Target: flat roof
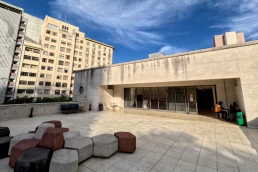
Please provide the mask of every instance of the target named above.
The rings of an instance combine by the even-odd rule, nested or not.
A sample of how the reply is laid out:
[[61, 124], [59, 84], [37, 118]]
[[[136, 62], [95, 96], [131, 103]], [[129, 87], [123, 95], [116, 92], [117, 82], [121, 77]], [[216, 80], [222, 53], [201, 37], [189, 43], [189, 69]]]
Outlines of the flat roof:
[[100, 42], [89, 38], [85, 37], [86, 40], [89, 40], [93, 42], [107, 46], [111, 48], [115, 49], [113, 46]]
[[0, 8], [2, 8], [6, 9], [10, 11], [12, 11], [19, 14], [23, 13], [24, 9], [23, 11], [23, 8], [18, 7], [11, 4], [7, 3], [3, 1], [0, 1]]
[[158, 58], [151, 59], [149, 58], [138, 60], [121, 63], [109, 65], [110, 66], [105, 66], [93, 68], [89, 68], [80, 70], [74, 71], [74, 73], [79, 73], [77, 72], [92, 70], [96, 69], [105, 68], [116, 66], [132, 64], [133, 63], [137, 63], [149, 61], [153, 61], [161, 59], [165, 59], [168, 58], [181, 56], [190, 55], [207, 52], [216, 51], [227, 49], [229, 49], [241, 47], [253, 45], [258, 44], [258, 40], [254, 40], [256, 41], [252, 41], [236, 44], [223, 46], [221, 47], [215, 47], [204, 49], [192, 51], [180, 53], [175, 54], [171, 54]]

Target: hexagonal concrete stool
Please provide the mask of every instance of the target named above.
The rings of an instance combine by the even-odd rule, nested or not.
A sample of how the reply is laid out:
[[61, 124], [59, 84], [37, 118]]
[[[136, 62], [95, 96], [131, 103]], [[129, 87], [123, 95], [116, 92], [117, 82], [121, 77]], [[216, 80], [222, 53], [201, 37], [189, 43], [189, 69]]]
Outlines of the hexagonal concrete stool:
[[55, 128], [55, 125], [51, 123], [43, 123], [41, 124], [40, 124], [38, 128], [34, 137], [36, 139], [37, 139], [41, 140], [47, 128]]
[[8, 135], [10, 135], [10, 131], [8, 127], [0, 127], [0, 137], [10, 136]]
[[41, 140], [40, 139], [39, 147], [43, 148], [47, 148], [53, 150], [51, 151], [56, 151], [63, 148], [64, 144], [64, 138], [62, 129], [58, 128], [48, 128], [45, 132]]
[[23, 140], [30, 139], [34, 138], [35, 134], [27, 133], [24, 133], [17, 135], [11, 139], [10, 145], [9, 148], [8, 154], [10, 157], [12, 147], [16, 144]]
[[80, 132], [76, 131], [68, 131], [70, 132], [66, 132], [62, 135], [64, 135], [64, 140], [72, 139], [73, 138], [80, 137], [81, 136]]
[[8, 157], [8, 151], [10, 143], [10, 142], [13, 137], [7, 136], [3, 137], [0, 137], [0, 159], [2, 159]]
[[68, 149], [73, 149], [78, 151], [79, 161], [79, 163], [89, 158], [93, 155], [93, 142], [91, 138], [89, 137], [77, 137], [75, 138], [69, 139], [65, 141], [65, 145], [64, 147]]
[[62, 149], [55, 151], [52, 156], [50, 164], [49, 172], [77, 172], [78, 170], [78, 152], [75, 150], [65, 149]]
[[94, 144], [93, 155], [94, 156], [104, 157], [108, 157], [112, 155], [113, 154], [118, 151], [118, 140], [114, 135], [110, 134], [101, 134], [103, 135], [96, 136], [92, 138]]

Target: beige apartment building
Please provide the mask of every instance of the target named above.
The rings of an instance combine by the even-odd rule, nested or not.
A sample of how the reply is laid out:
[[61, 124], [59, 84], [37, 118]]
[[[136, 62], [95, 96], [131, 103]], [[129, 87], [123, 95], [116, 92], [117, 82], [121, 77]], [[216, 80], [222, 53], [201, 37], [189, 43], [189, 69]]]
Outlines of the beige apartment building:
[[109, 65], [112, 64], [112, 60], [114, 47], [85, 37], [84, 33], [79, 31], [79, 27], [74, 26], [65, 22], [46, 16], [43, 22], [40, 37], [40, 42], [39, 44], [31, 40], [26, 42], [25, 48], [23, 50], [22, 64], [19, 71], [19, 82], [17, 82], [17, 87], [15, 97], [22, 97], [26, 95], [30, 97], [40, 98], [49, 97], [58, 97], [64, 94], [73, 97], [74, 71], [89, 68]]
[[221, 35], [215, 35], [213, 38], [213, 46], [216, 47], [221, 47], [227, 45], [237, 44], [240, 43], [244, 43], [245, 41], [244, 33], [242, 32], [226, 32], [225, 34]]

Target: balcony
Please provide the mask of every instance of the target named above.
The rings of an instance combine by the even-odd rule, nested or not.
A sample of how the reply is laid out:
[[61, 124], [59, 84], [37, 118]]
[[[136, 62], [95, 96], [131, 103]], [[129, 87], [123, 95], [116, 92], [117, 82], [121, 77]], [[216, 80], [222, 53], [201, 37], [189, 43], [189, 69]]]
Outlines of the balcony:
[[12, 67], [12, 69], [17, 69], [18, 67], [18, 65], [17, 64], [13, 64]]
[[16, 73], [11, 73], [10, 77], [13, 78], [17, 77], [16, 76]]
[[9, 91], [6, 93], [6, 97], [11, 97], [13, 95], [13, 91]]
[[13, 82], [9, 82], [9, 86], [8, 84], [9, 87], [14, 87], [15, 83]]
[[17, 55], [15, 55], [13, 59], [15, 61], [19, 61], [20, 59], [21, 58]]
[[22, 39], [18, 39], [17, 42], [18, 45], [20, 45], [24, 42], [23, 41]]
[[21, 23], [20, 26], [25, 27], [27, 26], [23, 23]]
[[16, 47], [15, 49], [15, 53], [21, 53], [21, 49], [22, 50], [20, 47]]
[[23, 31], [19, 31], [18, 37], [24, 37], [24, 32]]

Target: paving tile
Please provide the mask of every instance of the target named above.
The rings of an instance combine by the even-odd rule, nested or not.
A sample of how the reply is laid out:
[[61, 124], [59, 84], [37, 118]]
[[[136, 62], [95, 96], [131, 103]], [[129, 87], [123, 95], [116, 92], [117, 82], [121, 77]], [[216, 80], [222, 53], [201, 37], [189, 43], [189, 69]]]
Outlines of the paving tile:
[[176, 167], [177, 167], [190, 171], [195, 171], [196, 165], [196, 164], [184, 161], [181, 160], [180, 159], [176, 165]]
[[99, 162], [89, 167], [91, 170], [98, 172], [103, 172], [112, 166], [112, 165], [109, 164], [102, 161]]
[[198, 165], [199, 165], [210, 168], [217, 170], [217, 162], [211, 161], [213, 160], [199, 158], [198, 161]]
[[181, 160], [189, 162], [194, 163], [196, 164], [198, 160], [198, 157], [187, 155], [189, 154], [183, 154], [180, 159]]
[[173, 172], [188, 172], [190, 171], [177, 167], [176, 166], [173, 170]]
[[138, 162], [139, 164], [152, 168], [158, 161], [147, 157], [145, 157], [140, 161]]
[[226, 164], [218, 163], [218, 171], [229, 172], [239, 172], [239, 171], [238, 167], [230, 165], [225, 163]]
[[174, 164], [168, 164], [163, 162], [159, 162], [152, 168], [154, 169], [161, 172], [173, 172], [173, 170], [175, 166]]
[[195, 172], [217, 172], [217, 170], [210, 168], [198, 165], [197, 166]]
[[151, 152], [150, 152], [145, 156], [147, 157], [155, 160], [159, 160], [162, 156], [162, 155], [157, 153]]
[[145, 166], [140, 164], [137, 164], [133, 166], [129, 171], [130, 172], [150, 172], [151, 170], [151, 168]]
[[132, 166], [136, 164], [135, 162], [123, 159], [122, 159], [118, 161], [113, 165], [116, 166], [124, 170], [129, 170]]
[[166, 152], [165, 155], [168, 156], [178, 159], [180, 159], [180, 158], [182, 155], [182, 153], [180, 153], [172, 151], [171, 152], [170, 150]]
[[102, 161], [109, 164], [113, 165], [118, 162], [118, 161], [122, 159], [121, 157], [116, 156], [112, 156], [110, 157], [102, 160]]
[[80, 164], [86, 167], [92, 166], [93, 165], [101, 161], [102, 160], [104, 159], [98, 158], [93, 157], [87, 160]]
[[164, 156], [159, 160], [162, 162], [169, 164], [176, 164], [178, 161], [178, 159], [170, 157], [171, 156]]
[[109, 168], [104, 172], [127, 172], [127, 171], [123, 169], [116, 166], [113, 166]]

